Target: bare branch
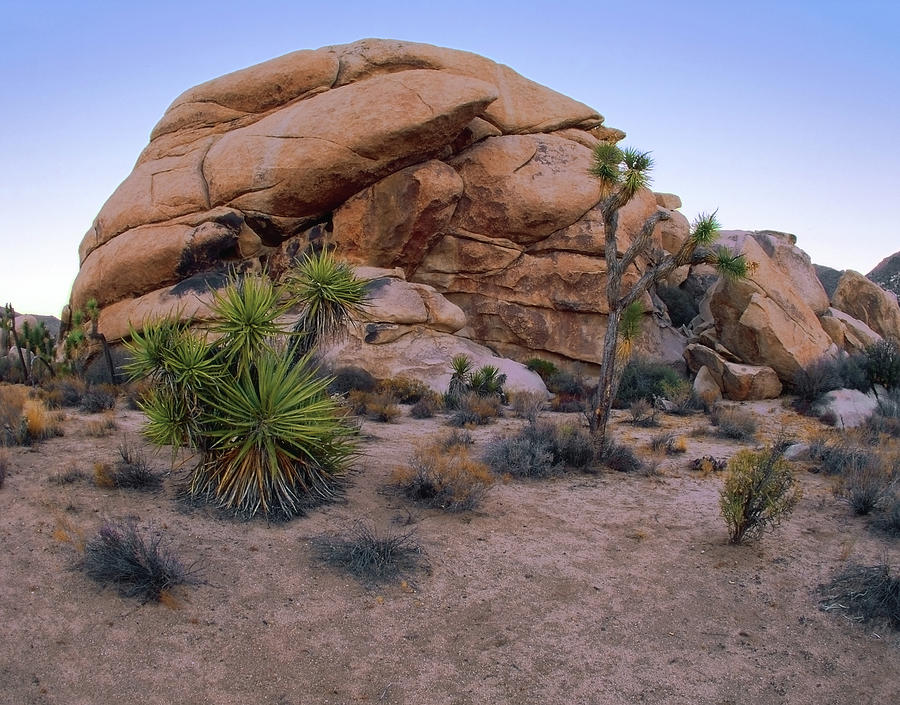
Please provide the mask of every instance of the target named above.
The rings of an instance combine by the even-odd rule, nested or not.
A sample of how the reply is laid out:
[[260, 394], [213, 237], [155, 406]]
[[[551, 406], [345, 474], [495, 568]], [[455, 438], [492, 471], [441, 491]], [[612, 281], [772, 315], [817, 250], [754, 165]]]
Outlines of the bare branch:
[[639, 254], [645, 251], [649, 243], [656, 225], [660, 222], [669, 220], [670, 216], [667, 212], [660, 210], [649, 217], [644, 223], [641, 230], [623, 256], [621, 262], [621, 271], [626, 270]]

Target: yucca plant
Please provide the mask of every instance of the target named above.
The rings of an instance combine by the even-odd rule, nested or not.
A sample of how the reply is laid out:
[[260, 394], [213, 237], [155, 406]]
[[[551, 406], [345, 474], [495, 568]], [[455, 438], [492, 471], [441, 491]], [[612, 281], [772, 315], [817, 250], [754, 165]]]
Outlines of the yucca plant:
[[[142, 331], [133, 331], [129, 348], [133, 357], [128, 369], [134, 379], [147, 377], [154, 383], [149, 393], [138, 403], [149, 419], [144, 433], [156, 445], [187, 446], [201, 455], [188, 485], [188, 493], [246, 517], [262, 513], [268, 518], [287, 518], [301, 514], [306, 506], [335, 497], [354, 451], [353, 430], [344, 422], [344, 414], [325, 392], [332, 379], [319, 376], [309, 354], [297, 357], [288, 323], [281, 322], [297, 301], [263, 275], [234, 276], [213, 298], [213, 320], [204, 331], [189, 330], [183, 322], [167, 320], [145, 325]], [[303, 320], [309, 321], [311, 307], [320, 312], [315, 315], [319, 331], [333, 332], [357, 312], [359, 301], [353, 298], [343, 307], [335, 296], [326, 307], [311, 293], [299, 302], [303, 307], [299, 336], [306, 338]], [[315, 291], [329, 291], [327, 275], [316, 268], [320, 288], [312, 287]], [[334, 265], [330, 271], [341, 282], [349, 270]], [[292, 278], [292, 286], [302, 288], [303, 265]]]
[[356, 277], [351, 267], [337, 259], [331, 251], [322, 249], [319, 253], [306, 254], [285, 278], [284, 283], [292, 298], [292, 303], [302, 306], [301, 314], [294, 328], [297, 338], [293, 343], [297, 355], [305, 354], [349, 324], [363, 316], [368, 281]]
[[506, 399], [503, 387], [507, 378], [506, 374], [501, 373], [497, 367], [490, 365], [485, 365], [469, 375], [468, 384], [468, 388], [479, 396], [485, 397], [496, 396], [502, 400]]

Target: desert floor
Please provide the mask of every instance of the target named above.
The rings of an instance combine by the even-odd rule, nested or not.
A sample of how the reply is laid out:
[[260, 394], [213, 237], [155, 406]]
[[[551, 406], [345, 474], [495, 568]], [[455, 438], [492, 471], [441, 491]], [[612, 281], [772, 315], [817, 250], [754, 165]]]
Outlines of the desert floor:
[[[121, 406], [115, 413], [119, 430], [99, 439], [84, 434], [91, 416], [68, 410], [64, 436], [10, 451], [11, 468], [0, 495], [0, 702], [12, 705], [111, 703], [305, 705], [324, 703], [487, 704], [567, 704], [643, 703], [740, 705], [890, 703], [900, 694], [900, 646], [898, 636], [819, 610], [817, 588], [848, 562], [900, 564], [899, 542], [873, 531], [832, 493], [832, 479], [808, 472], [809, 463], [793, 463], [805, 496], [781, 527], [755, 544], [731, 546], [717, 507], [722, 475], [691, 472], [687, 462], [706, 453], [725, 458], [746, 444], [690, 435], [685, 455], [663, 459], [658, 477], [606, 472], [495, 484], [478, 510], [457, 515], [419, 508], [385, 489], [392, 470], [427, 440], [447, 432], [446, 417], [363, 424], [364, 444], [345, 500], [288, 523], [239, 522], [205, 509], [189, 508], [175, 498], [188, 470], [170, 472], [167, 452], [149, 456], [156, 470], [166, 473], [162, 491], [154, 494], [96, 488], [90, 479], [94, 462], [113, 463], [123, 436], [139, 444], [142, 415]], [[141, 604], [95, 584], [76, 569], [78, 553], [61, 535], [94, 534], [104, 518], [128, 518], [165, 535], [169, 547], [186, 563], [196, 563], [202, 583], [178, 588], [176, 604]], [[413, 530], [426, 553], [429, 570], [375, 589], [315, 560], [309, 541], [320, 534], [344, 532], [360, 518], [385, 531]], [[777, 401], [753, 404], [763, 423], [757, 441], [763, 442], [786, 428], [801, 439], [822, 426], [792, 413]], [[618, 411], [612, 434], [645, 454], [654, 429], [635, 429]], [[474, 431], [477, 454], [487, 441], [525, 423], [508, 417]], [[709, 421], [701, 416], [663, 418], [664, 426], [684, 432]], [[72, 468], [86, 477], [60, 486], [49, 479]], [[578, 416], [544, 413], [545, 418], [578, 422]]]

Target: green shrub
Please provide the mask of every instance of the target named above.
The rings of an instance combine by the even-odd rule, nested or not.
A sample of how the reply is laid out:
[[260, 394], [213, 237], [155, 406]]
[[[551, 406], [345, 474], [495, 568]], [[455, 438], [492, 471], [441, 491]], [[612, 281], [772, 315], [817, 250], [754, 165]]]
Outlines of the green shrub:
[[345, 536], [329, 535], [316, 537], [311, 541], [315, 556], [322, 562], [342, 570], [367, 583], [379, 584], [396, 580], [410, 575], [421, 569], [423, 552], [412, 531], [380, 534], [374, 528], [362, 522], [355, 522]]
[[728, 462], [728, 472], [720, 497], [720, 510], [728, 528], [730, 543], [737, 544], [758, 538], [767, 530], [772, 530], [780, 523], [781, 519], [792, 511], [800, 496], [796, 481], [788, 464], [776, 448], [770, 448], [759, 452], [741, 450]]
[[615, 402], [616, 408], [625, 408], [636, 400], [643, 399], [652, 403], [655, 397], [665, 397], [667, 385], [670, 388], [684, 382], [676, 370], [663, 363], [646, 360], [638, 357], [634, 357], [628, 361], [623, 370]]
[[539, 375], [546, 384], [548, 379], [559, 371], [557, 366], [551, 361], [535, 357], [527, 360], [525, 364], [528, 369], [533, 371]]
[[867, 347], [865, 351], [865, 367], [868, 379], [871, 385], [879, 384], [890, 390], [900, 386], [900, 345], [895, 341], [888, 339], [883, 339]]
[[158, 601], [173, 588], [181, 583], [194, 582], [191, 570], [187, 568], [174, 556], [161, 546], [161, 537], [147, 539], [139, 532], [133, 522], [107, 521], [101, 527], [98, 534], [86, 543], [81, 567], [88, 577], [103, 585], [114, 585], [122, 596], [140, 598], [143, 602]]

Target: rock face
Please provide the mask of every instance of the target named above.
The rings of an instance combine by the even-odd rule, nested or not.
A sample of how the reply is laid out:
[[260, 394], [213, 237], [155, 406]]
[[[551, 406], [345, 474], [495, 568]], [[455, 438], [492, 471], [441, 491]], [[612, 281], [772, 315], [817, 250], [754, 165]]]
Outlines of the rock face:
[[848, 269], [843, 273], [832, 298], [833, 306], [860, 320], [881, 336], [900, 340], [900, 309], [896, 295], [883, 289], [876, 284], [860, 274]]
[[[134, 169], [104, 205], [80, 246], [81, 269], [71, 292], [71, 311], [93, 298], [101, 308], [99, 330], [112, 342], [128, 334], [128, 326], [173, 311], [200, 319], [207, 313], [204, 285], [215, 285], [229, 266], [267, 267], [275, 275], [291, 257], [324, 243], [355, 265], [403, 271], [386, 286], [387, 300], [360, 345], [380, 343], [379, 356], [404, 338], [435, 334], [469, 337], [504, 355], [597, 363], [606, 319], [603, 221], [597, 208], [601, 195], [598, 182], [587, 174], [593, 147], [601, 141], [616, 143], [625, 133], [606, 126], [597, 111], [525, 78], [509, 68], [473, 54], [415, 43], [370, 39], [351, 44], [297, 52], [209, 81], [180, 95], [161, 118]], [[657, 246], [677, 247], [690, 230], [677, 196], [643, 191], [620, 213], [619, 246], [625, 248], [645, 218], [662, 207], [672, 215], [654, 234]], [[671, 360], [680, 360], [685, 338], [671, 329], [660, 302], [646, 295], [647, 322], [639, 348]]]

